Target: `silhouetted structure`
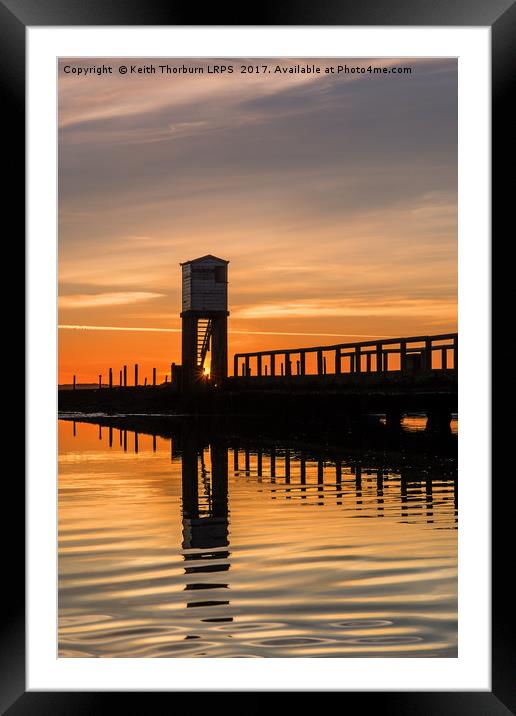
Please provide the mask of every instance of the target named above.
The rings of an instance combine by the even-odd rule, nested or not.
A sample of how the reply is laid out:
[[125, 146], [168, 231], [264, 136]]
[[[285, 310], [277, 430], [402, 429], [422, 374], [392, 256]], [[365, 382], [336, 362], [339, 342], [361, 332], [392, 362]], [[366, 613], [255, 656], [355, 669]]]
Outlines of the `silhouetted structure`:
[[188, 592], [187, 608], [218, 608], [223, 607], [223, 611], [211, 611], [205, 615], [203, 621], [229, 621], [233, 620], [225, 611], [229, 604], [227, 596], [228, 582], [224, 579], [213, 580], [214, 573], [224, 573], [229, 570], [228, 503], [228, 472], [227, 447], [219, 442], [211, 444], [210, 449], [211, 470], [206, 467], [203, 446], [194, 434], [189, 434], [182, 443], [182, 480], [183, 554], [187, 579], [186, 591]]
[[227, 332], [228, 302], [227, 287], [228, 283], [227, 266], [229, 262], [211, 255], [208, 255], [182, 263], [182, 352], [182, 382], [184, 387], [190, 387], [205, 375], [205, 363], [208, 352], [211, 354], [210, 373], [212, 383], [216, 385], [227, 376]]

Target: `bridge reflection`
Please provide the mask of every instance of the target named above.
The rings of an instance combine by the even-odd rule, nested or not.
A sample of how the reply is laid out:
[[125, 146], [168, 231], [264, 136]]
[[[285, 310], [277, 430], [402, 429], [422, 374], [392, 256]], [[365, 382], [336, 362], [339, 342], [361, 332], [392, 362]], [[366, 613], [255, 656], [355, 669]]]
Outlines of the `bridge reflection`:
[[[230, 582], [228, 573], [231, 568], [229, 490], [236, 495], [245, 483], [255, 481], [260, 491], [274, 500], [289, 501], [298, 507], [323, 509], [320, 518], [324, 520], [324, 508], [344, 510], [347, 517], [387, 519], [408, 525], [425, 523], [429, 529], [456, 529], [458, 502], [456, 461], [448, 457], [440, 458], [426, 455], [365, 451], [331, 451], [323, 445], [301, 447], [293, 441], [278, 441], [235, 436], [229, 437], [184, 428], [167, 436], [146, 430], [129, 430], [105, 419], [98, 426], [98, 437], [112, 450], [139, 453], [152, 452], [163, 457], [163, 437], [171, 442], [166, 448], [171, 462], [181, 464], [182, 534], [181, 551], [184, 561], [186, 608], [199, 609], [199, 622], [231, 622], [235, 615], [229, 597]], [[74, 421], [73, 436], [80, 431]]]
[[[255, 479], [268, 487], [272, 499], [305, 500], [315, 505], [334, 504], [353, 508], [357, 514], [366, 510], [368, 516], [384, 517], [388, 507], [389, 515], [401, 522], [420, 521], [424, 515], [428, 524], [435, 523], [435, 512], [450, 527], [457, 524], [458, 496], [456, 471], [452, 468], [447, 475], [443, 475], [441, 464], [433, 470], [431, 461], [422, 471], [421, 466], [390, 467], [387, 460], [381, 467], [378, 463], [378, 457], [364, 461], [324, 457], [285, 447], [271, 446], [265, 449], [258, 447], [238, 447], [233, 445], [231, 449], [233, 456], [233, 470], [236, 477]], [[439, 498], [434, 503], [434, 483], [438, 486]]]

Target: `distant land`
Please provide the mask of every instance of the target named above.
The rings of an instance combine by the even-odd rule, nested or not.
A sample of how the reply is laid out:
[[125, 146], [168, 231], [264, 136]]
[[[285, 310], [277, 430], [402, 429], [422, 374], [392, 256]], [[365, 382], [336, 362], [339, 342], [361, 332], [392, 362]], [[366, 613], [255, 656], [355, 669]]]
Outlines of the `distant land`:
[[[99, 385], [98, 382], [92, 382], [90, 383], [76, 383], [75, 390], [84, 390], [99, 389]], [[73, 384], [69, 383], [64, 384], [58, 384], [58, 390], [69, 391], [74, 390]], [[102, 383], [101, 388], [109, 389], [109, 383]], [[151, 387], [153, 386], [141, 384], [137, 387]], [[167, 385], [167, 383], [164, 382], [157, 384], [157, 388], [160, 385]], [[122, 386], [117, 385], [113, 385], [113, 389], [121, 387]], [[136, 387], [134, 386], [126, 386], [129, 387]]]
[[[85, 389], [93, 389], [98, 388], [98, 382], [96, 383], [76, 383], [75, 390]], [[73, 390], [73, 384], [58, 384], [58, 390]], [[102, 383], [102, 387], [108, 387], [108, 386]]]

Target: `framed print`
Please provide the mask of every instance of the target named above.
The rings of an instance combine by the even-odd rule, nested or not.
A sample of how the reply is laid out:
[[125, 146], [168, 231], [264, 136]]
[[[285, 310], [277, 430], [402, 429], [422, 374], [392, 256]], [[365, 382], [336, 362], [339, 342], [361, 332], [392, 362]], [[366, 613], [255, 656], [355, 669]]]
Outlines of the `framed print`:
[[[60, 8], [3, 3], [3, 79], [20, 151], [27, 117], [28, 436], [26, 496], [14, 493], [9, 504], [26, 504], [26, 540], [19, 524], [12, 545], [13, 596], [24, 580], [20, 551], [27, 545], [26, 602], [17, 595], [1, 651], [8, 676], [2, 696], [7, 713], [103, 713], [128, 691], [134, 708], [148, 709], [148, 698], [166, 705], [176, 692], [337, 691], [395, 713], [509, 713], [515, 704], [509, 676], [508, 615], [498, 526], [506, 524], [510, 503], [493, 495], [493, 543], [491, 539], [490, 352], [490, 92], [493, 96], [493, 169], [507, 162], [505, 95], [511, 64], [514, 7], [437, 9], [393, 7], [388, 25], [377, 2], [354, 10], [277, 10], [258, 25], [207, 17], [201, 26], [156, 5]], [[23, 181], [18, 154], [9, 191], [20, 204]], [[501, 222], [508, 205], [494, 196], [494, 219]]]

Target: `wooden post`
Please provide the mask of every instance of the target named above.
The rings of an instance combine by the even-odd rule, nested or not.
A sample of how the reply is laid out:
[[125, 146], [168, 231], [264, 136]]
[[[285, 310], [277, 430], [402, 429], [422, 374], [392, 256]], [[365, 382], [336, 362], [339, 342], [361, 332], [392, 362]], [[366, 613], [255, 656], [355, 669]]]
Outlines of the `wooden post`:
[[376, 347], [376, 368], [377, 372], [383, 372], [383, 359], [382, 344], [378, 343]]
[[454, 337], [453, 342], [453, 366], [455, 371], [459, 370], [458, 369], [458, 337]]
[[406, 341], [401, 341], [400, 346], [400, 370], [403, 371], [406, 369], [407, 365], [407, 350]]
[[276, 474], [276, 462], [275, 449], [273, 446], [270, 451], [270, 474], [271, 478], [275, 478]]
[[102, 440], [102, 427], [99, 423], [99, 440]]
[[127, 452], [127, 430], [124, 430], [123, 433], [123, 448], [124, 452]]
[[137, 386], [138, 386], [138, 364], [136, 363], [134, 367], [134, 385]]
[[109, 427], [108, 436], [109, 434], [109, 447], [112, 447], [113, 441], [113, 428], [111, 427]]
[[112, 368], [109, 368], [109, 388], [111, 389], [113, 386], [113, 377]]
[[73, 389], [75, 392], [76, 388], [76, 376], [74, 373], [73, 378]]
[[288, 448], [285, 451], [285, 478], [287, 483], [290, 483], [290, 452]]
[[300, 373], [300, 362], [298, 359], [296, 362], [296, 373], [299, 377]]
[[326, 375], [327, 371], [327, 369], [326, 356], [323, 356], [323, 374]]
[[169, 375], [165, 374], [165, 384], [169, 383], [168, 382], [168, 376]]
[[430, 338], [425, 339], [425, 345], [424, 356], [425, 354], [424, 363], [424, 370], [432, 370], [432, 342]]
[[127, 387], [127, 365], [124, 365], [123, 368], [123, 383], [124, 387]]
[[360, 346], [356, 346], [355, 349], [355, 372], [360, 374], [361, 370], [361, 351]]
[[371, 372], [371, 354], [369, 351], [366, 355], [366, 370], [368, 373]]
[[323, 371], [323, 357], [322, 350], [317, 350], [317, 375], [321, 375]]
[[153, 386], [156, 386], [156, 369], [154, 366], [153, 371]]
[[267, 376], [268, 374], [268, 367], [266, 364], [264, 367], [264, 375]]
[[119, 384], [121, 388], [122, 386], [122, 370], [120, 370], [119, 373]]
[[250, 374], [250, 356], [246, 354], [244, 363], [245, 365], [245, 376], [249, 376]]
[[156, 452], [156, 436], [157, 435], [153, 434], [152, 439], [152, 446], [153, 452]]
[[341, 351], [338, 347], [335, 351], [335, 374], [340, 374], [341, 372]]
[[260, 479], [262, 476], [262, 465], [263, 457], [262, 448], [257, 448], [257, 475]]
[[284, 363], [282, 363], [281, 362], [280, 367], [281, 376], [284, 376]]
[[291, 366], [290, 353], [286, 352], [284, 355], [285, 373], [286, 376], [291, 376]]
[[99, 391], [102, 387], [102, 376], [103, 375], [99, 374]]
[[260, 376], [262, 375], [262, 356], [260, 353], [257, 357], [257, 375]]
[[442, 364], [441, 368], [445, 370], [446, 368], [447, 370], [447, 348], [443, 347], [441, 351], [442, 359]]
[[275, 376], [275, 354], [272, 354], [271, 352], [270, 359], [270, 374], [271, 376]]
[[171, 370], [170, 375], [170, 382], [172, 383], [174, 378], [175, 368], [175, 362], [172, 362], [170, 366]]
[[134, 434], [134, 449], [135, 453], [138, 453], [138, 434], [136, 431]]
[[233, 367], [233, 374], [234, 376], [238, 376], [238, 355], [235, 354], [234, 358]]
[[233, 469], [234, 473], [238, 473], [239, 471], [239, 452], [237, 448], [235, 447], [233, 451], [234, 464]]
[[144, 382], [144, 387], [148, 386], [147, 385], [147, 377], [145, 377]]
[[300, 480], [301, 484], [306, 484], [306, 459], [304, 455], [302, 455], [300, 459]]
[[386, 372], [388, 371], [388, 364], [389, 354], [386, 350], [383, 354], [383, 371]]
[[300, 354], [300, 374], [304, 376], [306, 372], [306, 355], [304, 351], [303, 350]]

